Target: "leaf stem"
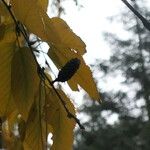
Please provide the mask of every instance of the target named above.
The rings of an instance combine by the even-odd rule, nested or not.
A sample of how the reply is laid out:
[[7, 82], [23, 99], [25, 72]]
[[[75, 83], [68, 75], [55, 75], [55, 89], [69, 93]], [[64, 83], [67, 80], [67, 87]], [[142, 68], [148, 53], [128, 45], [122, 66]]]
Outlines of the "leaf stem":
[[3, 149], [3, 143], [2, 130], [2, 121], [3, 123], [1, 116], [0, 118], [0, 149]]
[[64, 100], [62, 98], [59, 93], [55, 88], [53, 84], [50, 80], [46, 74], [44, 74], [45, 77], [49, 83], [52, 87], [55, 92], [60, 100], [67, 113], [67, 115], [69, 118], [73, 118], [79, 126], [81, 130], [82, 129], [85, 129], [83, 125], [81, 124], [79, 119], [70, 112], [66, 106], [66, 104]]
[[[46, 145], [46, 150], [47, 148], [47, 142], [48, 138], [47, 140], [48, 132], [48, 126], [46, 120], [45, 123], [45, 130], [46, 134], [45, 132]], [[45, 100], [45, 105], [46, 107], [48, 103], [46, 97]], [[47, 109], [45, 109], [45, 115], [47, 119]], [[45, 86], [44, 87], [44, 95], [46, 95], [46, 91]], [[43, 83], [44, 81], [44, 85], [46, 84], [44, 80]]]
[[42, 150], [44, 150], [44, 149], [43, 145], [44, 147], [43, 136], [42, 124], [41, 113], [41, 105], [42, 95], [41, 91], [42, 93], [41, 89], [42, 91], [41, 85], [42, 87], [42, 80], [40, 80], [39, 89], [39, 96], [38, 103], [39, 107], [38, 105], [39, 109], [38, 107], [39, 111], [38, 109], [39, 116], [37, 117], [39, 117], [40, 127], [41, 141], [42, 146]]

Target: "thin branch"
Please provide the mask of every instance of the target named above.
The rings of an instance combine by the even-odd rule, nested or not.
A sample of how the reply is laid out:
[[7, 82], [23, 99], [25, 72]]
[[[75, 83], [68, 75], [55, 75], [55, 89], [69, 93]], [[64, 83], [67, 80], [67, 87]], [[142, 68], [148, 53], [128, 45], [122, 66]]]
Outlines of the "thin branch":
[[136, 15], [142, 22], [145, 28], [150, 31], [150, 22], [144, 17], [136, 10], [133, 8], [134, 7], [130, 5], [127, 0], [122, 0], [123, 3]]
[[4, 1], [6, 0], [1, 0], [4, 4], [8, 10], [15, 24], [17, 25], [17, 21], [10, 8], [11, 8], [11, 5], [9, 5]]
[[[48, 134], [48, 125], [46, 120], [45, 123], [45, 132], [46, 146], [46, 150], [47, 148], [47, 144], [48, 138], [47, 140]], [[46, 97], [45, 100], [45, 105], [46, 107], [48, 103]], [[43, 87], [44, 89], [44, 95], [46, 95], [46, 90], [45, 86]], [[45, 110], [45, 115], [47, 119], [47, 107]], [[43, 83], [44, 81], [44, 85], [46, 84], [44, 79]]]
[[0, 118], [0, 149], [1, 149], [5, 148], [3, 147], [3, 143], [2, 130], [2, 121], [3, 123], [1, 116]]
[[67, 113], [67, 115], [69, 118], [73, 118], [79, 126], [81, 130], [82, 129], [85, 129], [83, 125], [81, 124], [79, 119], [70, 112], [66, 106], [66, 103], [65, 102], [62, 98], [59, 93], [55, 88], [53, 84], [50, 80], [46, 74], [44, 74], [45, 78], [48, 80], [49, 84], [50, 84], [57, 95], [65, 109]]
[[39, 111], [38, 109], [39, 113], [38, 111], [39, 115], [38, 118], [39, 116], [40, 128], [41, 132], [40, 130], [41, 138], [42, 150], [44, 150], [44, 149], [43, 145], [44, 147], [43, 136], [42, 123], [41, 113], [41, 109], [42, 103], [41, 105], [42, 96], [41, 89], [42, 91], [41, 85], [42, 87], [42, 80], [40, 80], [39, 87], [39, 96], [38, 103], [39, 107], [38, 105], [39, 109], [38, 107]]

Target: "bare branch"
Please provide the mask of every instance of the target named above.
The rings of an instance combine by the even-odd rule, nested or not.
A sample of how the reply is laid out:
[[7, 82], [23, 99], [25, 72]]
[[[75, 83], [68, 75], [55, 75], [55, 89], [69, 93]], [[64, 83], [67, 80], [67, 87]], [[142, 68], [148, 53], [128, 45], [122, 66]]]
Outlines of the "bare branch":
[[150, 22], [144, 17], [136, 10], [129, 4], [127, 0], [122, 0], [123, 3], [136, 15], [142, 22], [145, 28], [150, 31]]

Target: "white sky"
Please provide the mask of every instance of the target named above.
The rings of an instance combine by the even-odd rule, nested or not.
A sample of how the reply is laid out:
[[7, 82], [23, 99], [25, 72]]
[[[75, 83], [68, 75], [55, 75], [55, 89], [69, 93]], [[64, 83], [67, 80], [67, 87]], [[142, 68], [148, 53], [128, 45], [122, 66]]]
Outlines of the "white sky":
[[87, 53], [85, 58], [88, 63], [92, 63], [95, 59], [96, 58], [100, 59], [103, 58], [108, 58], [110, 53], [110, 49], [104, 41], [102, 35], [103, 30], [109, 31], [113, 29], [114, 32], [119, 30], [117, 26], [113, 26], [113, 27], [108, 24], [108, 19], [107, 21], [106, 17], [111, 16], [118, 13], [119, 10], [123, 4], [120, 0], [79, 0], [83, 6], [84, 7], [79, 10], [78, 9], [71, 0], [66, 0], [63, 5], [65, 8], [66, 14], [61, 17], [66, 21], [76, 34], [80, 36], [86, 44], [87, 46]]

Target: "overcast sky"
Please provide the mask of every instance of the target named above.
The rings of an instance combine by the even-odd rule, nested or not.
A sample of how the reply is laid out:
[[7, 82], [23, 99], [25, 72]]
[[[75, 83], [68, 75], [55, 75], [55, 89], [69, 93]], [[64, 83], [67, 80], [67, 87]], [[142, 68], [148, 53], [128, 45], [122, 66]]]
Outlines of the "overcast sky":
[[120, 12], [118, 11], [122, 8], [123, 4], [120, 0], [79, 0], [79, 4], [82, 4], [83, 6], [84, 7], [79, 10], [71, 0], [66, 0], [63, 5], [65, 8], [66, 14], [61, 16], [63, 17], [67, 22], [74, 32], [80, 36], [86, 44], [87, 46], [87, 53], [85, 58], [88, 63], [92, 63], [95, 59], [96, 58], [100, 59], [103, 58], [108, 58], [110, 54], [110, 50], [106, 43], [104, 41], [102, 36], [102, 32], [105, 31], [109, 31], [113, 29], [114, 32], [118, 30], [118, 26], [111, 26], [106, 18], [116, 14]]
[[[85, 58], [88, 63], [92, 63], [95, 59], [95, 58], [100, 59], [108, 59], [110, 55], [110, 48], [106, 45], [108, 45], [103, 39], [102, 32], [106, 31], [110, 31], [116, 33], [121, 32], [122, 29], [119, 23], [113, 24], [110, 23], [107, 18], [108, 17], [115, 15], [119, 15], [120, 11], [125, 8], [127, 9], [129, 8], [125, 7], [121, 0], [78, 0], [80, 5], [81, 3], [84, 7], [79, 10], [75, 5], [72, 0], [67, 0], [63, 3], [64, 9], [65, 7], [66, 14], [61, 16], [69, 25], [77, 35], [79, 35], [87, 45], [87, 53]], [[130, 0], [128, 1], [131, 2]]]

